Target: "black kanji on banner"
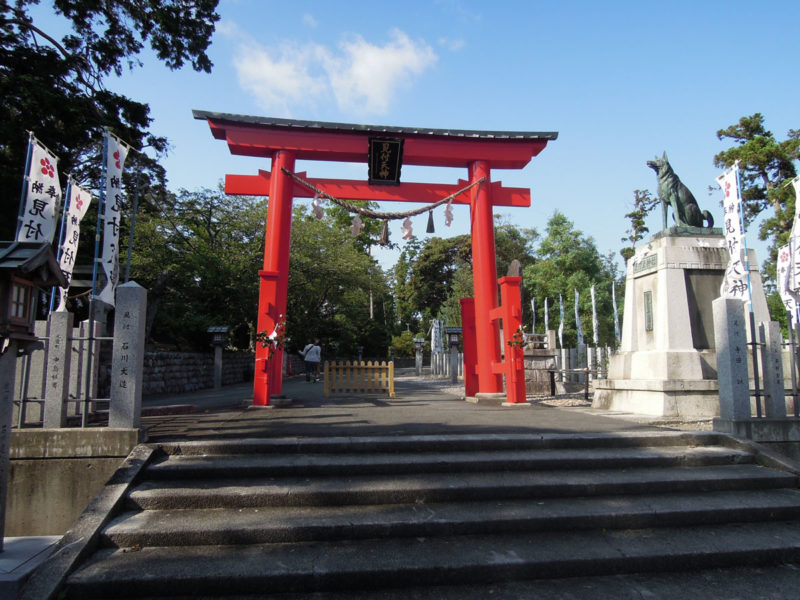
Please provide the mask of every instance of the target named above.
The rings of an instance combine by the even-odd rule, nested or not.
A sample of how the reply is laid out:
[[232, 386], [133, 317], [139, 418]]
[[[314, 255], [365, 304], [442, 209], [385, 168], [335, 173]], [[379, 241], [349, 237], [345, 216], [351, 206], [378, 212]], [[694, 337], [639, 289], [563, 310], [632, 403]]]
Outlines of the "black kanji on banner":
[[369, 137], [369, 169], [368, 178], [370, 184], [378, 184], [399, 185], [402, 162], [404, 140], [400, 138], [387, 138]]

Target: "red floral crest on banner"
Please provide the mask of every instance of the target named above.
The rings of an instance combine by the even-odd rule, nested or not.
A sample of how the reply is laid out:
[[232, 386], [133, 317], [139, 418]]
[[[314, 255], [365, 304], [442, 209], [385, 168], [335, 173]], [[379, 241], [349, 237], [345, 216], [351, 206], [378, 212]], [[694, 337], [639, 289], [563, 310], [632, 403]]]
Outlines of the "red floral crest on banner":
[[52, 178], [56, 174], [53, 166], [50, 162], [48, 158], [44, 158], [39, 161], [42, 166], [41, 170], [42, 174], [47, 175]]

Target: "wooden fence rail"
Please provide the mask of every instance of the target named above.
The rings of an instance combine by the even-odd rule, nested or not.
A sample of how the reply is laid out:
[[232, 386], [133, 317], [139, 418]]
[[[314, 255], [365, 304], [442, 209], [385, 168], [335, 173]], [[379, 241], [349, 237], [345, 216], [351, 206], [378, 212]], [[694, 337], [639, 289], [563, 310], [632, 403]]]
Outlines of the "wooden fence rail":
[[394, 362], [365, 362], [349, 361], [335, 362], [325, 361], [323, 370], [324, 376], [324, 396], [328, 397], [332, 394], [349, 392], [354, 393], [371, 393], [386, 392], [390, 398], [395, 398], [394, 381]]

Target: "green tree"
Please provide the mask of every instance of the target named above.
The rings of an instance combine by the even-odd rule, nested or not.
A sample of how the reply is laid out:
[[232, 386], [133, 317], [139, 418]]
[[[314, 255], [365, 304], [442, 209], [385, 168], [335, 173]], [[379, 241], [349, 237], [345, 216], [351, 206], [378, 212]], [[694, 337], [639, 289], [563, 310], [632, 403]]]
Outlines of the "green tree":
[[409, 283], [412, 266], [422, 246], [418, 238], [412, 236], [403, 247], [396, 263], [391, 269], [390, 274], [392, 284], [396, 314], [396, 325], [401, 329], [412, 326], [412, 322], [416, 325], [420, 321], [417, 317], [413, 293]]
[[611, 253], [605, 256], [600, 254], [593, 239], [574, 228], [574, 224], [561, 213], [555, 212], [548, 222], [544, 236], [536, 252], [537, 261], [523, 269], [523, 286], [526, 298], [536, 298], [537, 323], [543, 323], [544, 297], [550, 298], [550, 329], [558, 328], [558, 301], [559, 295], [563, 298], [565, 307], [564, 345], [568, 347], [576, 345], [577, 337], [574, 310], [574, 291], [578, 290], [580, 297], [579, 313], [583, 324], [585, 341], [591, 342], [592, 336], [591, 302], [590, 291], [592, 285], [596, 285], [596, 302], [598, 318], [599, 344], [604, 345], [615, 345], [611, 291], [612, 282], [618, 279], [617, 269]]
[[408, 283], [413, 300], [414, 307], [423, 322], [427, 322], [439, 312], [442, 305], [450, 294], [454, 277], [457, 270], [465, 265], [471, 264], [471, 238], [467, 234], [446, 239], [435, 237], [430, 238], [425, 242], [412, 266]]
[[416, 333], [416, 334], [409, 330], [404, 330], [398, 335], [392, 337], [391, 347], [393, 355], [397, 357], [408, 357], [415, 356], [416, 352], [416, 348], [413, 339], [418, 337], [423, 338], [425, 337], [423, 333]]
[[[367, 254], [371, 254], [371, 250], [373, 246], [378, 245], [383, 228], [384, 220], [359, 215], [363, 228], [353, 241], [361, 247]], [[354, 218], [356, 214], [350, 212], [345, 208], [329, 201], [325, 207], [326, 214], [329, 218], [329, 222], [342, 229], [350, 229]], [[379, 206], [377, 202], [351, 201], [350, 203], [357, 207], [377, 210]], [[389, 246], [393, 246], [390, 242]]]
[[650, 230], [645, 224], [645, 220], [647, 216], [659, 203], [659, 199], [652, 196], [651, 191], [634, 189], [634, 198], [633, 209], [624, 216], [630, 220], [630, 225], [626, 232], [627, 235], [620, 240], [623, 242], [630, 242], [630, 246], [627, 246], [620, 250], [620, 254], [626, 262], [634, 255], [636, 244], [643, 239], [645, 234]]
[[[421, 246], [417, 241], [408, 254], [402, 253], [394, 271], [396, 278], [401, 272], [404, 276], [402, 282], [398, 279], [395, 287], [401, 326], [414, 328], [424, 326], [434, 317], [442, 319], [455, 327], [461, 323], [459, 300], [473, 296], [472, 247], [470, 236], [463, 235], [446, 239], [436, 237], [430, 238]], [[539, 234], [533, 229], [521, 229], [495, 216], [495, 243], [497, 272], [499, 276], [505, 275], [511, 262], [518, 259], [523, 267], [534, 262], [533, 248]]]
[[156, 154], [131, 153], [126, 164], [126, 186], [132, 186], [132, 173], [142, 170], [146, 180], [142, 187], [163, 185], [165, 176], [157, 158], [167, 149], [167, 140], [150, 132], [149, 106], [109, 90], [105, 85], [107, 78], [139, 65], [137, 56], [147, 43], [169, 69], [178, 69], [188, 62], [197, 71], [210, 72], [212, 64], [206, 53], [219, 15], [215, 12], [218, 0], [116, 0], [112, 2], [98, 2], [91, 0], [52, 0], [54, 12], [63, 17], [69, 33], [58, 39], [56, 33], [46, 31], [32, 18], [30, 8], [39, 0], [0, 0], [0, 117], [0, 196], [5, 199], [0, 210], [0, 239], [11, 239], [16, 227], [17, 203], [10, 200], [19, 198], [29, 130], [60, 158], [60, 173], [70, 172], [88, 188], [98, 188], [101, 140], [106, 126], [135, 148], [149, 148]]
[[474, 293], [473, 274], [471, 266], [465, 263], [461, 263], [458, 267], [455, 272], [452, 280], [449, 294], [442, 304], [438, 313], [437, 318], [444, 321], [446, 326], [450, 326], [455, 327], [462, 326], [460, 299], [473, 297]]
[[523, 268], [535, 262], [535, 245], [540, 236], [535, 229], [519, 228], [495, 215], [495, 234], [496, 268], [498, 276], [506, 275], [509, 266], [514, 259], [518, 260]]
[[166, 196], [159, 212], [145, 211], [138, 220], [131, 271], [133, 277], [148, 289], [148, 331], [151, 342], [172, 345], [182, 349], [206, 349], [208, 344], [206, 329], [212, 325], [228, 325], [233, 330], [233, 343], [241, 348], [248, 348], [254, 332], [258, 297], [258, 267], [262, 261], [266, 203], [264, 199], [225, 195], [222, 190], [204, 189], [192, 192], [184, 190]]
[[326, 356], [356, 356], [358, 346], [362, 346], [365, 356], [385, 356], [391, 340], [391, 316], [386, 312], [392, 307], [387, 278], [379, 266], [347, 228], [340, 227], [333, 217], [327, 216], [321, 220], [307, 214], [302, 206], [295, 209], [292, 230], [287, 313], [287, 334], [291, 339], [292, 348], [303, 346], [308, 337], [320, 338]]

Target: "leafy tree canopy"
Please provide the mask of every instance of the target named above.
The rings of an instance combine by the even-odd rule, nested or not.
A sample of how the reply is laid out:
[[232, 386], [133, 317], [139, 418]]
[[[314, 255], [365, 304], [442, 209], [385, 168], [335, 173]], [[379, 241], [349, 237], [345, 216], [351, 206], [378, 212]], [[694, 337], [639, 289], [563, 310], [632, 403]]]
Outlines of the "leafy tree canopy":
[[258, 268], [263, 259], [263, 242], [266, 208], [266, 201], [261, 198], [226, 196], [222, 190], [203, 189], [192, 192], [182, 190], [177, 194], [168, 194], [159, 206], [160, 210], [141, 212], [137, 223], [131, 271], [137, 281], [148, 289], [148, 336], [151, 341], [183, 349], [206, 349], [208, 344], [207, 327], [214, 325], [228, 325], [233, 333], [232, 341], [239, 348], [248, 348], [254, 332], [258, 297]]
[[364, 357], [385, 357], [391, 340], [393, 306], [386, 276], [375, 260], [365, 250], [360, 239], [354, 238], [348, 228], [341, 228], [335, 216], [326, 215], [321, 221], [307, 214], [303, 206], [295, 210], [292, 229], [287, 316], [287, 334], [291, 339], [291, 347], [302, 347], [308, 338], [320, 338], [326, 356], [356, 356], [358, 346], [362, 346]]
[[717, 154], [714, 158], [714, 165], [723, 168], [731, 167], [735, 162], [739, 161], [741, 190], [745, 211], [745, 219], [748, 224], [764, 211], [771, 208], [771, 213], [764, 221], [758, 234], [761, 240], [772, 238], [774, 247], [784, 244], [791, 229], [794, 213], [794, 193], [790, 187], [783, 185], [797, 175], [796, 163], [800, 156], [800, 130], [789, 130], [786, 140], [778, 141], [770, 131], [766, 129], [763, 116], [758, 112], [750, 116], [741, 118], [738, 123], [718, 131], [716, 136], [721, 140], [729, 139], [736, 145]]
[[[219, 0], [116, 0], [110, 3], [91, 0], [52, 0], [53, 11], [64, 18], [69, 33], [58, 39], [58, 33], [46, 30], [31, 17], [31, 8], [39, 0], [0, 0], [0, 117], [0, 197], [13, 200], [19, 197], [27, 147], [28, 132], [33, 131], [42, 142], [59, 157], [60, 173], [70, 172], [86, 186], [98, 188], [99, 158], [103, 130], [107, 127], [135, 148], [152, 148], [156, 157], [134, 152], [129, 156], [126, 167], [127, 175], [142, 169], [145, 176], [141, 187], [164, 186], [165, 176], [156, 158], [167, 149], [167, 140], [149, 131], [150, 119], [148, 104], [115, 93], [105, 87], [106, 77], [140, 65], [137, 56], [148, 44], [169, 69], [177, 69], [189, 62], [194, 70], [210, 72], [212, 64], [206, 52], [219, 16], [215, 11]], [[15, 232], [17, 202], [3, 201], [0, 215], [0, 239], [10, 239]]]
[[523, 287], [526, 298], [535, 298], [537, 311], [537, 329], [541, 330], [544, 319], [544, 299], [549, 298], [550, 329], [557, 329], [559, 324], [558, 311], [559, 295], [563, 299], [565, 307], [564, 336], [564, 347], [576, 345], [577, 335], [574, 306], [574, 291], [578, 290], [580, 297], [579, 313], [583, 325], [584, 337], [588, 344], [592, 339], [592, 315], [590, 291], [592, 285], [596, 285], [596, 304], [598, 319], [598, 336], [600, 345], [615, 345], [611, 294], [612, 282], [616, 282], [619, 288], [621, 283], [612, 254], [604, 256], [600, 254], [593, 239], [574, 228], [574, 224], [561, 213], [555, 212], [548, 222], [544, 236], [537, 250], [537, 261], [523, 269]]
[[630, 245], [623, 248], [620, 253], [625, 261], [629, 260], [635, 253], [635, 247], [638, 242], [642, 240], [649, 229], [645, 224], [646, 217], [659, 203], [659, 198], [655, 197], [647, 190], [637, 190], [634, 190], [634, 201], [632, 210], [624, 215], [630, 222], [630, 226], [626, 231], [626, 236], [620, 239], [623, 242], [630, 242]]

